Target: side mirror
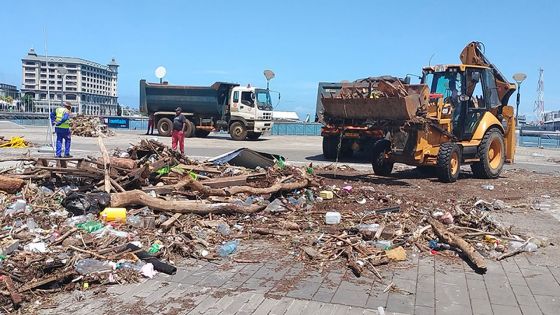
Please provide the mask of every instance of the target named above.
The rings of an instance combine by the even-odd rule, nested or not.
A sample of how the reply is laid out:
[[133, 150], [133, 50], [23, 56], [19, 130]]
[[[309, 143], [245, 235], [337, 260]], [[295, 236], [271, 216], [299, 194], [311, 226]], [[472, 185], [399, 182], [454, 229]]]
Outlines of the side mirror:
[[478, 83], [480, 80], [480, 73], [478, 72], [473, 72], [472, 75], [472, 81]]
[[411, 81], [411, 77], [407, 75], [404, 79], [405, 84], [409, 85]]
[[255, 94], [253, 91], [251, 94], [251, 99], [254, 100], [255, 100]]

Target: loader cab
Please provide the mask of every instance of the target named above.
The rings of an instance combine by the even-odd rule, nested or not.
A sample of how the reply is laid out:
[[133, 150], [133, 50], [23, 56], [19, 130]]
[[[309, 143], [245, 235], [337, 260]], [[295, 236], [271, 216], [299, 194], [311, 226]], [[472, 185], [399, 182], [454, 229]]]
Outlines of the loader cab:
[[452, 133], [460, 140], [470, 140], [485, 112], [490, 111], [496, 116], [498, 113], [498, 109], [501, 104], [498, 96], [495, 78], [491, 69], [486, 67], [463, 65], [458, 65], [454, 66], [437, 66], [424, 68], [423, 72], [422, 83], [428, 85], [430, 92], [430, 98], [437, 101], [440, 97], [443, 101], [443, 104], [450, 104], [452, 112]]

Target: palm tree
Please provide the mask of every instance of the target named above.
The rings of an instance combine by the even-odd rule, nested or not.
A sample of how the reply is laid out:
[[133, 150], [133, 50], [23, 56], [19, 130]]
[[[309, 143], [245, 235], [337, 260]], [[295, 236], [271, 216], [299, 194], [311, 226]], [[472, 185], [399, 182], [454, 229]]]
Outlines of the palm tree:
[[21, 99], [24, 104], [25, 108], [25, 111], [34, 111], [34, 101], [32, 96], [28, 94], [26, 94]]

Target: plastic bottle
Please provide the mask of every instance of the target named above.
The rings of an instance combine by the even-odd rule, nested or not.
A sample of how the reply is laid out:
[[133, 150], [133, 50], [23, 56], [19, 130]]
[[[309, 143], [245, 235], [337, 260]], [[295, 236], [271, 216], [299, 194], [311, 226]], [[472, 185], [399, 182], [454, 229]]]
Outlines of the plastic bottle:
[[341, 220], [341, 214], [338, 212], [327, 212], [325, 216], [325, 223], [328, 224], [339, 224]]
[[143, 222], [141, 217], [137, 215], [129, 215], [131, 216], [127, 216], [126, 223], [132, 226], [137, 227], [141, 227]]
[[81, 259], [76, 262], [74, 266], [77, 272], [83, 275], [91, 274], [91, 273], [111, 271], [113, 270], [113, 266], [109, 262], [105, 261], [101, 261], [96, 259]]
[[365, 232], [363, 231], [372, 232], [377, 232], [377, 231], [379, 228], [379, 224], [359, 224], [355, 227], [361, 232]]
[[235, 252], [239, 244], [239, 240], [233, 240], [227, 242], [218, 248], [218, 253], [221, 257], [225, 257]]
[[392, 246], [392, 241], [390, 240], [379, 240], [375, 242], [375, 247], [381, 249], [386, 250], [391, 248]]
[[313, 191], [309, 189], [306, 189], [305, 191], [305, 195], [307, 204], [313, 204], [315, 201], [314, 194], [313, 196]]
[[33, 232], [38, 227], [36, 223], [33, 218], [28, 218], [26, 223], [27, 227], [29, 230], [29, 231]]
[[127, 261], [120, 263], [117, 264], [117, 269], [130, 269], [140, 272], [144, 264], [144, 263], [140, 261], [136, 263], [132, 263]]
[[222, 223], [217, 226], [217, 230], [221, 235], [226, 236], [230, 234], [230, 229], [229, 225]]
[[264, 211], [267, 212], [276, 213], [288, 211], [288, 210], [284, 205], [280, 199], [275, 199], [275, 200], [268, 204]]

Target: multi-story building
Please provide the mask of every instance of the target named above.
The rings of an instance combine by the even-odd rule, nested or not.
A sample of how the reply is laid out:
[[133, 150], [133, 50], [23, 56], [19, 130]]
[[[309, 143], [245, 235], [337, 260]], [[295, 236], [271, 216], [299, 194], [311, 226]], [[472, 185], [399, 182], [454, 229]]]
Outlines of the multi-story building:
[[11, 85], [2, 83], [0, 83], [0, 97], [10, 97], [14, 100], [20, 99], [19, 98], [19, 91], [16, 86]]
[[46, 56], [37, 55], [33, 48], [22, 60], [22, 87], [21, 92], [22, 96], [29, 95], [33, 98], [34, 110], [40, 112], [47, 112], [49, 104], [56, 107], [63, 101], [70, 102], [73, 106], [73, 112], [89, 115], [116, 115], [118, 106], [117, 83], [118, 65], [114, 58], [107, 66], [98, 63], [74, 57]]

